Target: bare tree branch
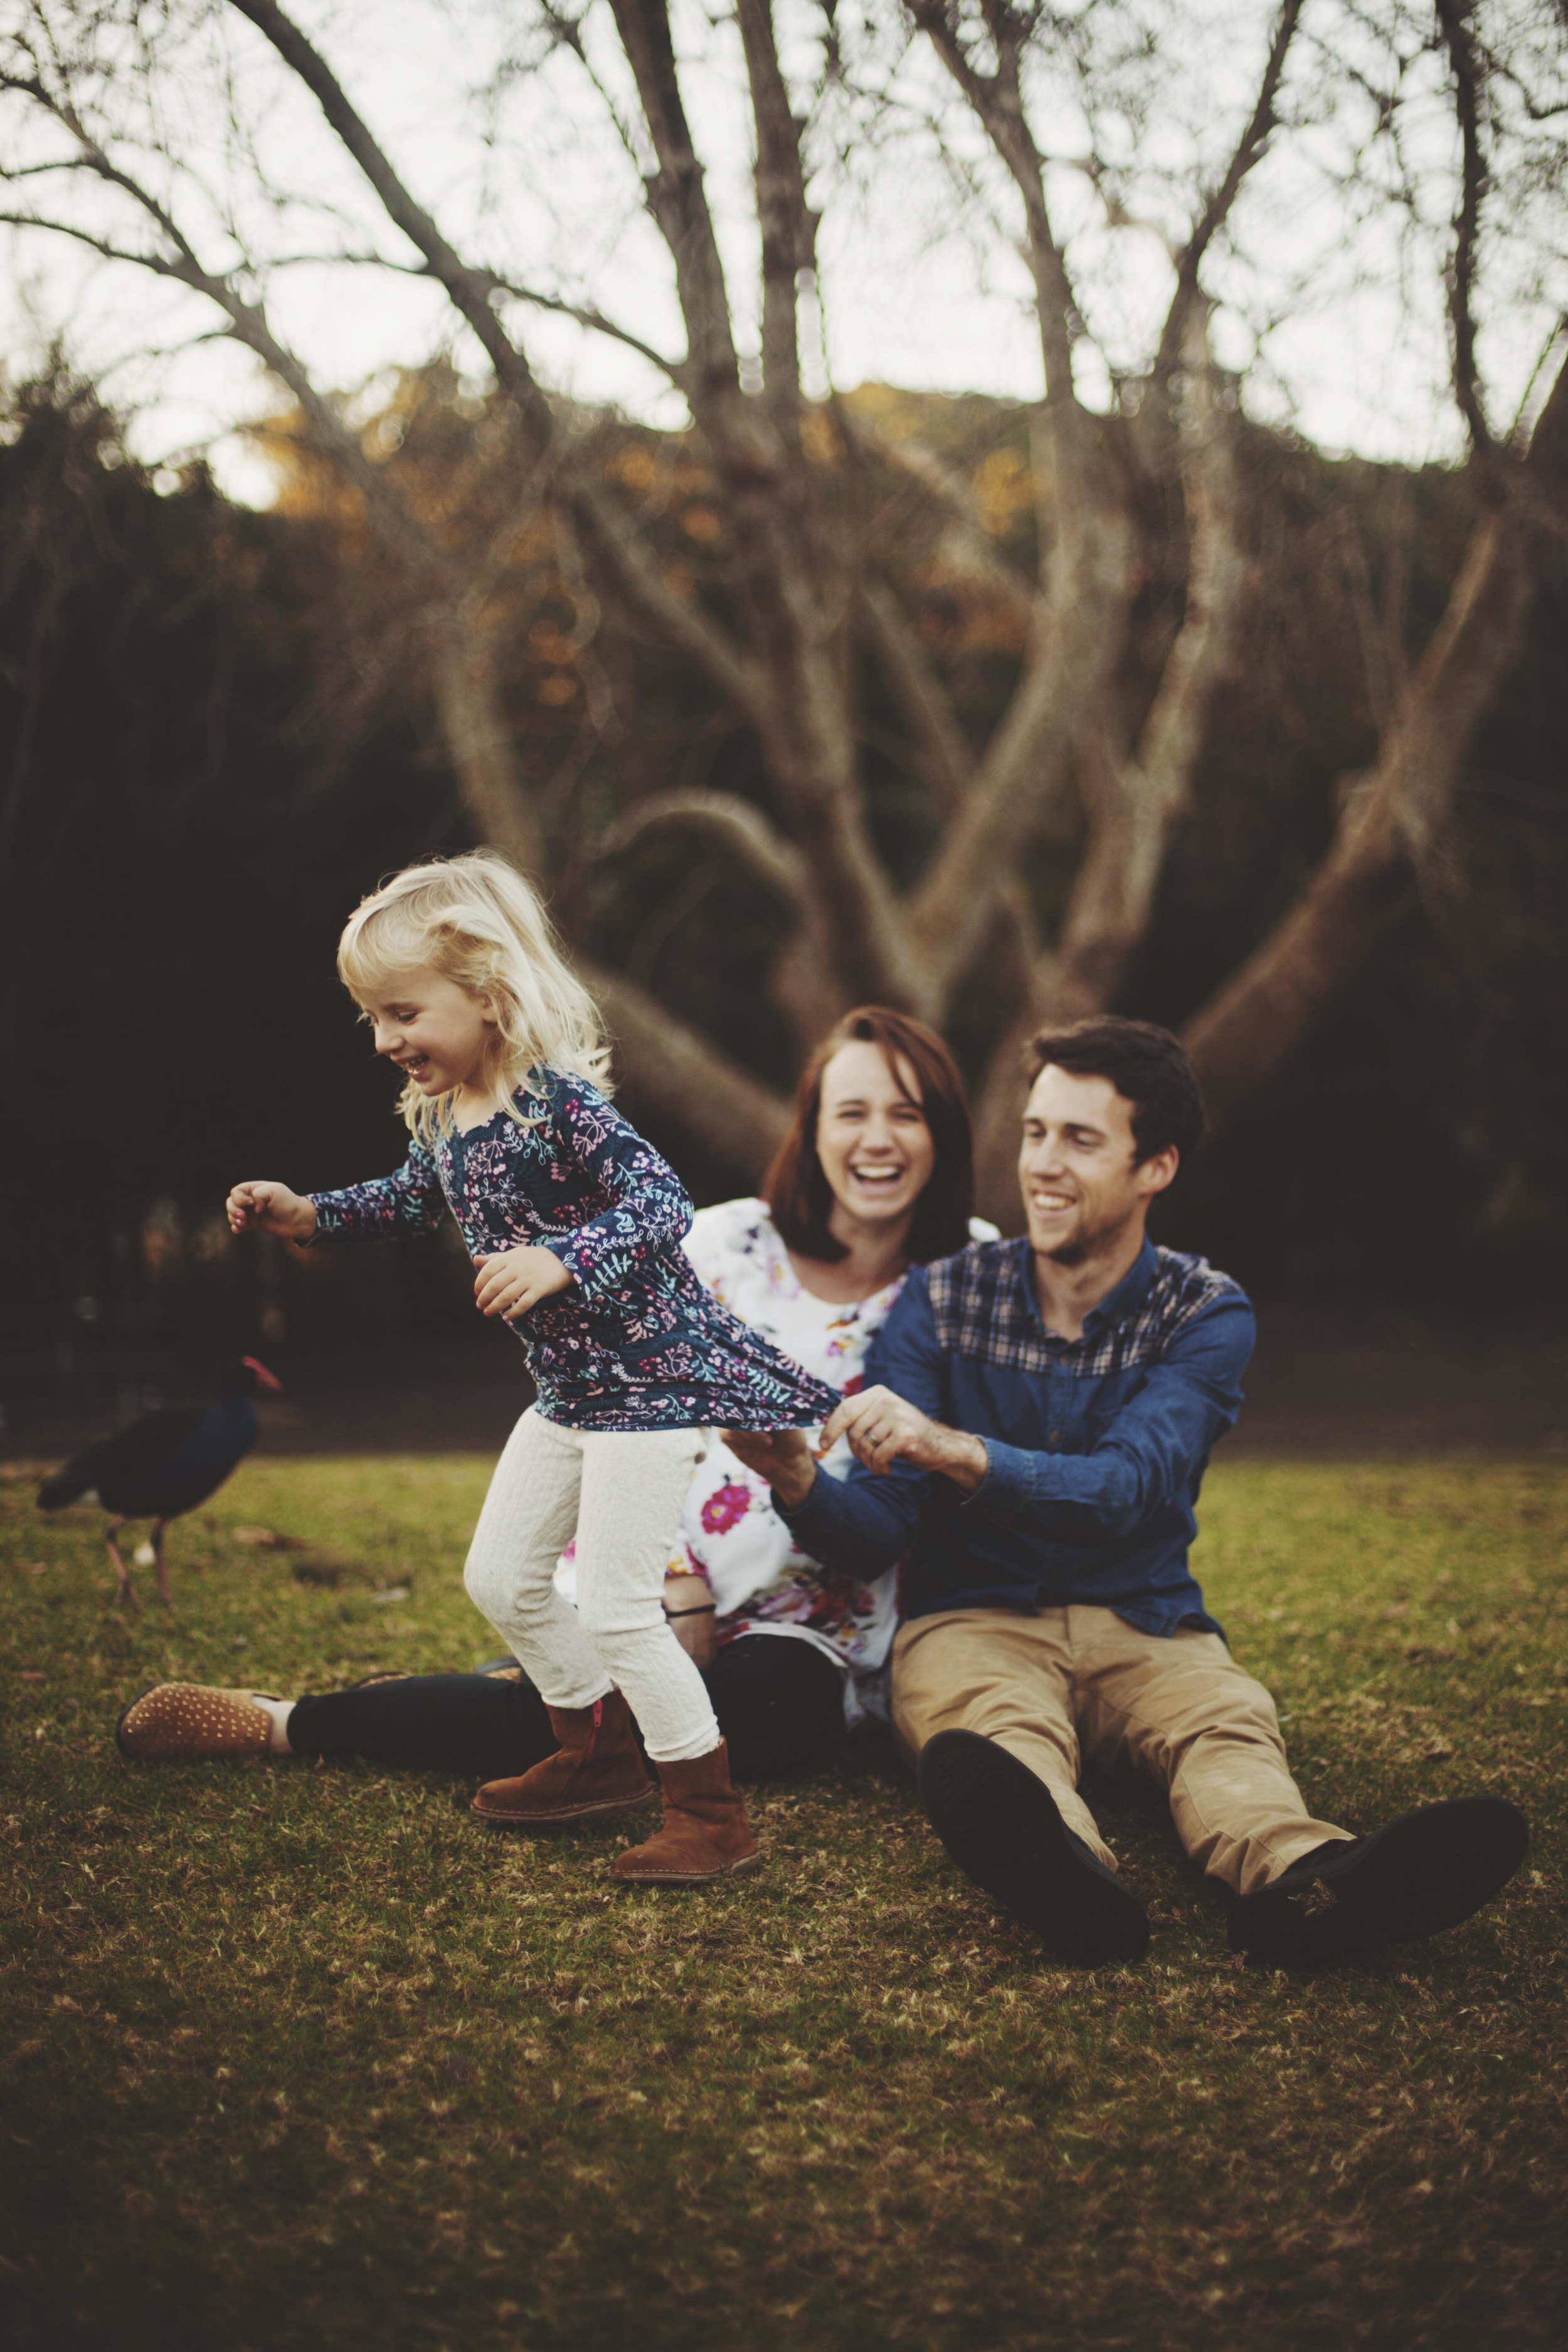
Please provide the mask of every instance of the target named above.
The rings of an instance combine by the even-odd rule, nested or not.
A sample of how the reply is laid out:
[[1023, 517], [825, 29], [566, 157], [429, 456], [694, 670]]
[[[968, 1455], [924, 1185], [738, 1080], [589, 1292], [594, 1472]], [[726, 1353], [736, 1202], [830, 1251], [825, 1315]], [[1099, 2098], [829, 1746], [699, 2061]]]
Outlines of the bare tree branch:
[[525, 873], [541, 877], [546, 866], [536, 813], [518, 777], [510, 730], [502, 707], [493, 646], [480, 621], [453, 617], [436, 630], [435, 686], [444, 740], [458, 776], [463, 800], [479, 838], [506, 856]]
[[1110, 1008], [1146, 931], [1173, 831], [1188, 806], [1216, 691], [1234, 671], [1248, 565], [1237, 534], [1240, 499], [1236, 475], [1234, 412], [1223, 406], [1206, 339], [1205, 306], [1190, 309], [1183, 360], [1186, 386], [1178, 426], [1190, 544], [1184, 615], [1134, 751], [1120, 745], [1105, 715], [1089, 725], [1078, 746], [1077, 779], [1088, 822], [1086, 844], [1056, 943], [1034, 966], [1017, 1019], [1001, 1038], [980, 1093], [976, 1122], [983, 1163], [993, 1186], [1000, 1183], [1005, 1155], [1016, 1147], [1020, 1048], [1030, 1026], [1043, 1020], [1069, 1020]]
[[1026, 121], [1020, 66], [1035, 19], [1005, 0], [986, 0], [985, 23], [998, 60], [994, 73], [979, 71], [965, 47], [961, 0], [912, 0], [911, 13], [962, 89], [1018, 191], [1023, 205], [1047, 387], [1038, 417], [1052, 466], [1053, 542], [1042, 548], [1046, 587], [1023, 677], [965, 798], [914, 898], [910, 924], [922, 953], [944, 988], [951, 987], [978, 948], [997, 875], [1009, 872], [1068, 778], [1084, 708], [1096, 709], [1122, 649], [1131, 590], [1136, 534], [1121, 473], [1110, 456], [1102, 423], [1080, 407], [1072, 384], [1071, 356], [1079, 314], [1046, 203], [1042, 157]]
[[1347, 789], [1333, 845], [1302, 894], [1190, 1025], [1186, 1036], [1215, 1129], [1224, 1129], [1284, 1065], [1315, 1022], [1360, 972], [1372, 950], [1410, 901], [1410, 878], [1427, 857], [1447, 815], [1475, 730], [1517, 654], [1534, 587], [1542, 520], [1568, 521], [1568, 365], [1563, 366], [1536, 427], [1527, 458], [1477, 524], [1443, 617], [1415, 670], [1374, 767]]
[[807, 207], [800, 151], [800, 130], [791, 114], [787, 91], [778, 61], [770, 0], [737, 0], [737, 15], [745, 57], [756, 138], [753, 174], [762, 247], [763, 386], [775, 427], [791, 448], [798, 445], [800, 380], [797, 332], [799, 274], [815, 268], [816, 217]]
[[1196, 296], [1202, 263], [1215, 237], [1227, 219], [1246, 178], [1262, 156], [1278, 121], [1278, 100], [1287, 60], [1305, 0], [1284, 0], [1275, 23], [1255, 106], [1226, 170], [1205, 199], [1187, 241], [1175, 260], [1176, 284], [1163, 325], [1152, 374], [1155, 383], [1163, 383], [1175, 366], [1184, 343], [1190, 310]]
[[678, 296], [688, 335], [688, 394], [719, 446], [728, 441], [724, 415], [739, 399], [739, 375], [723, 270], [705, 188], [679, 83], [665, 0], [610, 0], [616, 27], [631, 69], [659, 168], [645, 184], [647, 205], [675, 263]]
[[997, 58], [994, 73], [985, 74], [974, 66], [963, 36], [965, 21], [961, 0], [910, 0], [910, 16], [931, 42], [971, 106], [1013, 179], [1024, 205], [1028, 257], [1035, 281], [1037, 315], [1046, 373], [1047, 410], [1074, 406], [1071, 352], [1079, 312], [1046, 204], [1042, 156], [1029, 129], [1021, 89], [1021, 63], [1035, 21], [1033, 12], [1016, 9], [1009, 0], [988, 0], [984, 15]]
[[639, 1118], [682, 1135], [731, 1180], [754, 1186], [781, 1142], [788, 1124], [789, 1107], [624, 976], [579, 959], [578, 969], [604, 1014], [620, 1055], [626, 1092]]
[[1380, 739], [1390, 726], [1408, 684], [1409, 667], [1404, 643], [1406, 561], [1403, 541], [1395, 530], [1387, 551], [1388, 572], [1381, 612], [1375, 603], [1365, 548], [1351, 516], [1344, 512], [1339, 520], [1342, 566], [1355, 621], [1371, 712]]
[[686, 362], [668, 358], [638, 336], [594, 308], [577, 305], [498, 275], [491, 280], [495, 290], [549, 314], [564, 317], [592, 331], [616, 341], [645, 360], [679, 390], [685, 391]]
[[682, 832], [712, 844], [798, 919], [804, 916], [811, 879], [800, 853], [780, 836], [755, 805], [722, 792], [692, 789], [653, 793], [637, 803], [593, 845], [595, 863], [615, 857], [655, 834]]
[[911, 901], [910, 927], [931, 970], [943, 986], [950, 986], [977, 950], [997, 877], [1010, 873], [1068, 779], [1085, 709], [1097, 707], [1113, 673], [1123, 643], [1135, 548], [1131, 519], [1120, 504], [1095, 509], [1085, 500], [1075, 528], [1065, 521], [1050, 563], [1047, 597], [1036, 625], [1026, 668], [1001, 724], [976, 766], [971, 785]]
[[952, 705], [896, 595], [881, 581], [870, 580], [862, 587], [862, 607], [868, 635], [911, 736], [919, 772], [940, 814], [950, 817], [967, 788], [973, 763], [973, 754], [953, 714]]
[[525, 358], [504, 331], [490, 299], [499, 284], [490, 271], [468, 267], [447, 242], [432, 216], [413, 198], [321, 54], [273, 0], [230, 0], [230, 4], [251, 22], [316, 98], [330, 126], [359, 166], [393, 222], [424, 257], [428, 271], [443, 287], [480, 342], [502, 386], [535, 433], [542, 450], [555, 429], [551, 411]]
[[[921, 990], [888, 880], [867, 834], [843, 677], [835, 654], [843, 593], [805, 525], [802, 469], [789, 464], [790, 436], [763, 431], [753, 404], [742, 400], [723, 269], [679, 81], [665, 0], [612, 0], [613, 12], [635, 80], [659, 169], [647, 184], [647, 205], [671, 253], [689, 345], [687, 394], [714, 455], [731, 511], [731, 596], [752, 649], [749, 663], [732, 663], [736, 684], [752, 688], [745, 699], [731, 698], [757, 724], [764, 757], [818, 880], [828, 949], [850, 993], [911, 1003]], [[774, 385], [787, 414], [794, 376], [784, 350], [783, 260], [806, 236], [796, 141], [764, 14], [752, 13], [746, 37], [763, 167], [781, 177], [770, 186], [764, 231], [775, 270], [773, 319], [783, 377]], [[628, 594], [642, 596], [628, 536], [606, 542]], [[788, 338], [794, 341], [794, 274], [790, 275]]]
[[628, 606], [667, 643], [696, 662], [733, 708], [757, 724], [766, 724], [767, 709], [763, 675], [755, 663], [734, 649], [728, 637], [710, 623], [691, 596], [676, 593], [616, 499], [604, 487], [578, 473], [572, 482], [572, 503], [581, 523], [607, 566], [615, 585]]
[[1012, 563], [981, 524], [969, 488], [938, 455], [915, 436], [893, 437], [881, 432], [842, 400], [834, 411], [841, 431], [862, 453], [901, 473], [946, 512], [949, 520], [942, 545], [943, 557], [997, 598], [1026, 626], [1037, 617], [1037, 590]]
[[[390, 551], [428, 591], [446, 573], [430, 540], [416, 522], [383, 470], [374, 465], [333, 404], [321, 396], [292, 352], [273, 334], [263, 305], [242, 299], [229, 277], [206, 269], [156, 200], [122, 170], [111, 165], [84, 132], [68, 123], [82, 143], [78, 168], [127, 193], [169, 236], [176, 250], [171, 256], [119, 247], [70, 222], [35, 215], [6, 215], [19, 226], [38, 227], [83, 244], [109, 259], [131, 263], [208, 298], [225, 316], [224, 333], [248, 347], [291, 394], [309, 418], [321, 447], [330, 452], [353, 487], [360, 492], [372, 523]], [[66, 121], [51, 104], [48, 110]]]
[[[496, 370], [497, 379], [545, 448], [557, 428], [526, 360], [500, 326], [490, 296], [510, 290], [492, 271], [466, 266], [449, 245], [430, 215], [413, 199], [321, 56], [272, 0], [233, 0], [317, 98], [331, 126], [352, 153], [393, 221], [424, 255], [429, 269], [474, 331]], [[720, 632], [661, 581], [601, 486], [584, 480], [574, 485], [574, 505], [611, 559], [620, 589], [668, 640], [699, 661], [721, 689], [748, 707], [747, 675]], [[653, 18], [663, 24], [668, 90], [657, 72], [654, 79], [666, 98], [675, 90], [673, 57], [657, 0], [623, 0], [627, 14], [637, 25]], [[703, 381], [710, 366], [695, 336], [689, 365]], [[700, 215], [712, 240], [698, 173], [696, 192]], [[722, 274], [716, 282], [722, 309]], [[688, 138], [685, 151], [695, 171]]]
[[1485, 462], [1493, 453], [1493, 441], [1482, 402], [1477, 357], [1473, 302], [1481, 205], [1488, 187], [1488, 172], [1482, 144], [1480, 118], [1486, 70], [1474, 35], [1472, 0], [1436, 0], [1436, 14], [1454, 78], [1455, 106], [1461, 143], [1460, 196], [1454, 222], [1454, 246], [1446, 274], [1455, 397], [1465, 422], [1475, 457]]

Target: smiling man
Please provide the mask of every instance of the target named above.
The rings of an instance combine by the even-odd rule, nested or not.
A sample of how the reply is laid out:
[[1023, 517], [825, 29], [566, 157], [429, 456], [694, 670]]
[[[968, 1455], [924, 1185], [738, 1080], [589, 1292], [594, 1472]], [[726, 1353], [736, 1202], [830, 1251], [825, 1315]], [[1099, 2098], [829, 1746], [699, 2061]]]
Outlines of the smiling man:
[[1232, 1944], [1278, 1964], [1313, 1966], [1455, 1925], [1493, 1895], [1520, 1864], [1528, 1838], [1522, 1817], [1505, 1801], [1480, 1796], [1420, 1809], [1363, 1838], [1310, 1816], [1289, 1771], [1271, 1697], [1233, 1659], [1187, 1563], [1198, 1492], [1213, 1444], [1235, 1423], [1254, 1336], [1253, 1312], [1238, 1286], [1203, 1261], [1149, 1243], [1146, 1213], [1201, 1139], [1204, 1115], [1193, 1071], [1176, 1038], [1153, 1025], [1105, 1017], [1035, 1038], [1019, 1168], [1028, 1232], [915, 1270], [868, 1356], [866, 1391], [841, 1404], [825, 1435], [847, 1431], [858, 1462], [847, 1480], [821, 1477], [798, 1433], [730, 1443], [772, 1481], [778, 1507], [811, 1555], [870, 1574], [908, 1555], [890, 1702], [897, 1736], [917, 1766], [926, 1810], [959, 1866], [1070, 1958], [1088, 1964], [1142, 1955], [1149, 1927], [1078, 1789], [1081, 1760], [1142, 1770], [1161, 1783], [1187, 1853], [1236, 1894]]

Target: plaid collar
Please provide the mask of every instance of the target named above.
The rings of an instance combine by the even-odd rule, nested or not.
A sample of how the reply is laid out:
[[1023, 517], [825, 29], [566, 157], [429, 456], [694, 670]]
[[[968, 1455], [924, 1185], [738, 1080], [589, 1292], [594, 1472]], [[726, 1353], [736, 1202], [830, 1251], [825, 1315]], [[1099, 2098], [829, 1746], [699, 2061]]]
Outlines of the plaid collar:
[[962, 1252], [928, 1268], [927, 1281], [939, 1341], [945, 1349], [1030, 1374], [1060, 1368], [1078, 1377], [1099, 1377], [1157, 1358], [1182, 1327], [1237, 1286], [1204, 1260], [1145, 1243], [1129, 1273], [1086, 1318], [1082, 1337], [1073, 1341], [1047, 1330], [1041, 1318], [1031, 1276], [1027, 1238], [971, 1244]]

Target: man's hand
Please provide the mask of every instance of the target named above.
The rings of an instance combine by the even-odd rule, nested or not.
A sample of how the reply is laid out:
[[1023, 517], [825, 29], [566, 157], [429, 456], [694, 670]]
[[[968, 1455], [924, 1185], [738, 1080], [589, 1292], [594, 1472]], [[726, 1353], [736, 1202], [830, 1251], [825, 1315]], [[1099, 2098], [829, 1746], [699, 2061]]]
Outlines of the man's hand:
[[805, 1500], [816, 1478], [816, 1465], [804, 1433], [795, 1429], [763, 1433], [726, 1430], [722, 1437], [731, 1452], [752, 1471], [766, 1479], [784, 1509], [794, 1509]]
[[667, 1574], [664, 1586], [664, 1607], [675, 1637], [700, 1669], [710, 1664], [717, 1651], [716, 1617], [712, 1593], [703, 1577], [685, 1574]]
[[232, 1231], [237, 1234], [255, 1229], [299, 1243], [306, 1242], [315, 1234], [318, 1219], [314, 1203], [279, 1182], [252, 1180], [237, 1185], [226, 1197], [226, 1213]]
[[476, 1301], [483, 1315], [513, 1319], [543, 1299], [566, 1289], [575, 1278], [553, 1252], [538, 1245], [521, 1245], [477, 1259]]
[[826, 1424], [823, 1434], [824, 1450], [845, 1434], [857, 1459], [878, 1475], [888, 1475], [898, 1459], [906, 1459], [918, 1468], [942, 1473], [966, 1493], [973, 1493], [987, 1475], [990, 1462], [983, 1441], [934, 1422], [886, 1387], [876, 1387], [844, 1399]]

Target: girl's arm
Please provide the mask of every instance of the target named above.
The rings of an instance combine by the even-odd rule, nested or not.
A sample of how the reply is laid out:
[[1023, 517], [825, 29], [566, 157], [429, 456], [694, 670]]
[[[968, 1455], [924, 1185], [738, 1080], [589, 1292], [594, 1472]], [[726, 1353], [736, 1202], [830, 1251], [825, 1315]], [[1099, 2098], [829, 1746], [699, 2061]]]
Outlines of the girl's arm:
[[313, 1237], [316, 1230], [316, 1211], [311, 1201], [276, 1181], [249, 1180], [234, 1186], [226, 1201], [226, 1213], [232, 1231], [237, 1234], [257, 1229], [304, 1245]]
[[672, 1250], [688, 1232], [693, 1214], [691, 1201], [672, 1169], [589, 1082], [569, 1075], [558, 1077], [552, 1107], [553, 1126], [561, 1147], [613, 1200], [613, 1205], [570, 1234], [542, 1244], [562, 1262], [589, 1301], [613, 1294], [653, 1255]]
[[343, 1234], [357, 1238], [407, 1238], [428, 1232], [439, 1223], [447, 1205], [433, 1156], [425, 1146], [416, 1140], [403, 1167], [390, 1175], [355, 1186], [308, 1195], [316, 1215], [319, 1234]]

